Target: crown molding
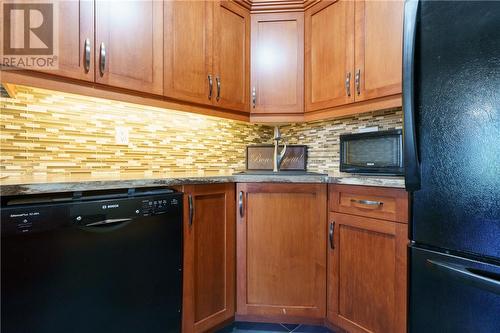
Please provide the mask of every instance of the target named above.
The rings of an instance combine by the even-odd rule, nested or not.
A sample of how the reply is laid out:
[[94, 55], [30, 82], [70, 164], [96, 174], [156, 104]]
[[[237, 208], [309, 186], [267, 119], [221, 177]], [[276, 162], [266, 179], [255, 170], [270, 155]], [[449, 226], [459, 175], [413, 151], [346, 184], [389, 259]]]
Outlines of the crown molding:
[[321, 0], [233, 0], [237, 3], [248, 10], [253, 14], [259, 13], [274, 12], [302, 12], [306, 10]]

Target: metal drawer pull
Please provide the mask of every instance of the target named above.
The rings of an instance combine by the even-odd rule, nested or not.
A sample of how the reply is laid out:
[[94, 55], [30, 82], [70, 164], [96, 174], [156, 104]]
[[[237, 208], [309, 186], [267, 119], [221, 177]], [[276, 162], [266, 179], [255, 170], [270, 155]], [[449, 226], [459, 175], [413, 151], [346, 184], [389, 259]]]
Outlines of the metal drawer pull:
[[346, 90], [346, 93], [349, 98], [351, 95], [350, 83], [351, 81], [351, 72], [348, 72], [346, 76], [345, 86]]
[[100, 46], [100, 66], [99, 64], [100, 71], [100, 75], [103, 76], [105, 72], [106, 58], [106, 50], [104, 42], [102, 42]]
[[254, 86], [252, 89], [252, 105], [254, 109], [256, 106], [256, 89]]
[[360, 94], [360, 69], [358, 69], [355, 75], [355, 80], [356, 90], [358, 97]]
[[239, 213], [241, 218], [243, 218], [244, 214], [243, 205], [243, 193], [241, 190], [239, 193], [239, 201], [238, 199], [239, 207]]
[[362, 200], [355, 199], [351, 199], [351, 202], [367, 205], [374, 206], [379, 206], [383, 205], [383, 202], [378, 201]]
[[194, 214], [194, 207], [192, 194], [188, 196], [189, 214], [189, 223], [188, 221], [190, 228], [193, 224]]
[[88, 38], [85, 39], [84, 48], [84, 69], [86, 73], [88, 73], [90, 69], [90, 64], [91, 50], [90, 39]]
[[500, 280], [495, 276], [496, 274], [492, 272], [485, 271], [471, 267], [470, 268], [451, 262], [443, 262], [431, 259], [427, 259], [427, 264], [441, 274], [448, 278], [459, 280], [463, 283], [476, 288], [480, 288], [486, 291], [500, 295]]
[[329, 226], [329, 239], [330, 247], [333, 251], [334, 247], [335, 249], [334, 244], [334, 233], [335, 221], [332, 221]]
[[107, 219], [83, 225], [87, 227], [92, 226], [108, 225], [111, 224], [127, 222], [132, 221], [132, 218], [123, 218], [119, 219]]
[[208, 98], [210, 101], [212, 97], [213, 87], [213, 82], [212, 77], [209, 73], [208, 77], [209, 89], [209, 93]]
[[219, 77], [217, 75], [216, 77], [217, 93], [216, 97], [216, 101], [219, 101], [220, 100], [221, 86], [221, 81]]

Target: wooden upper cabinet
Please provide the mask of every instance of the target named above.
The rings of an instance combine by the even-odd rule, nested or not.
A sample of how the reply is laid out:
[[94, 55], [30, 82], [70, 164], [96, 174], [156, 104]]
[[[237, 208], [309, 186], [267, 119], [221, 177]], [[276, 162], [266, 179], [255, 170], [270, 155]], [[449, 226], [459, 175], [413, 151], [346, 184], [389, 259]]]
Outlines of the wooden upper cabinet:
[[184, 240], [183, 329], [183, 333], [200, 333], [205, 332], [234, 316], [235, 302], [235, 186], [232, 182], [227, 184], [217, 184], [184, 186]]
[[168, 97], [201, 104], [212, 104], [212, 100], [209, 96], [209, 75], [212, 75], [212, 99], [215, 91], [214, 87], [215, 79], [212, 72], [212, 39], [213, 17], [213, 4], [209, 1], [164, 1], [164, 95]]
[[356, 91], [356, 101], [361, 101], [401, 93], [402, 89], [402, 56], [403, 16], [404, 4], [403, 0], [391, 1], [377, 1], [368, 0], [354, 2], [355, 12], [355, 72], [360, 74], [359, 93]]
[[229, 1], [215, 2], [214, 15], [214, 67], [213, 72], [215, 76], [215, 101], [214, 105], [224, 108], [240, 111], [248, 111], [249, 107], [249, 93], [250, 77], [249, 73], [250, 55], [250, 16], [247, 10]]
[[94, 0], [67, 1], [61, 0], [52, 0], [51, 2], [58, 6], [58, 30], [56, 35], [58, 39], [58, 62], [58, 70], [39, 70], [48, 74], [94, 82]]
[[97, 0], [95, 4], [96, 22], [96, 45], [95, 49], [96, 71], [96, 82], [107, 85], [161, 95], [163, 90], [163, 2], [154, 0], [115, 1]]
[[401, 93], [402, 65], [403, 1], [376, 0], [337, 0], [335, 1], [323, 1], [308, 9], [305, 14], [305, 101], [306, 111], [316, 111]]
[[322, 184], [284, 184], [262, 183], [237, 184], [237, 194], [242, 203], [237, 209], [237, 318], [244, 320], [258, 317], [265, 320], [283, 322], [297, 322], [302, 318], [321, 319], [325, 317], [326, 303], [326, 231], [324, 227], [326, 222], [326, 186]]
[[354, 2], [349, 0], [339, 0], [335, 1], [324, 1], [306, 11], [305, 16], [305, 88], [306, 111], [313, 111], [354, 102]]
[[304, 18], [303, 13], [290, 12], [284, 13], [254, 14], [251, 18], [251, 74], [252, 104], [251, 113], [277, 114], [290, 114], [303, 113], [304, 105]]

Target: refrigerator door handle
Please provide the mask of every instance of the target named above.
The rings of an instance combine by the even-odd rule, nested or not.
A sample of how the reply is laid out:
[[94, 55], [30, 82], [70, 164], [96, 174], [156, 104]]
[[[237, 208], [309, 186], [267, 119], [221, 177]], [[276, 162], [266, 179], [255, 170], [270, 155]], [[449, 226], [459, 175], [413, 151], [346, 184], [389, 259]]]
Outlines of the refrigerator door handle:
[[417, 13], [419, 2], [418, 0], [408, 0], [405, 2], [404, 15], [403, 52], [403, 120], [404, 124], [403, 137], [405, 176], [406, 191], [416, 191], [420, 189], [420, 169], [417, 152], [417, 144], [415, 122], [414, 87], [414, 63], [415, 47], [416, 25]]
[[494, 273], [468, 268], [460, 265], [433, 260], [427, 258], [427, 263], [433, 268], [441, 273], [446, 275], [452, 278], [457, 278], [466, 283], [472, 286], [500, 295], [500, 280], [494, 277]]

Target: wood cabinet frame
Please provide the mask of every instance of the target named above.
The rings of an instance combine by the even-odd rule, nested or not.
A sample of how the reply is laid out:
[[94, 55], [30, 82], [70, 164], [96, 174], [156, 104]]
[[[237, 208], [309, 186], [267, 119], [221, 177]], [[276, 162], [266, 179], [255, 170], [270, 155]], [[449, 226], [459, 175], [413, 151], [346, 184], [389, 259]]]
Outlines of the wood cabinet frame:
[[[221, 184], [191, 185], [183, 186], [184, 198], [184, 257], [183, 292], [183, 333], [202, 333], [220, 325], [233, 318], [235, 310], [235, 183]], [[198, 248], [198, 242], [205, 245], [210, 244], [210, 248], [205, 251]], [[222, 257], [214, 257], [215, 253], [222, 254]], [[223, 271], [217, 270], [218, 266], [223, 266]], [[221, 239], [216, 239], [214, 234], [218, 234]], [[202, 205], [201, 201], [208, 201]], [[222, 208], [216, 204], [223, 204]], [[218, 215], [222, 212], [223, 216]]]
[[[329, 213], [329, 222], [335, 222], [334, 245], [334, 249], [329, 248], [328, 263], [328, 267], [329, 285], [328, 289], [329, 305], [327, 319], [333, 324], [353, 333], [368, 333], [373, 331], [369, 328], [366, 328], [349, 318], [344, 316], [340, 308], [340, 301], [341, 279], [347, 279], [351, 278], [342, 274], [342, 268], [340, 262], [341, 253], [344, 249], [340, 241], [339, 232], [341, 228], [345, 227], [355, 229], [361, 232], [366, 232], [375, 235], [382, 235], [393, 238], [395, 243], [394, 274], [394, 278], [395, 285], [388, 285], [382, 288], [393, 289], [394, 296], [392, 312], [385, 315], [391, 317], [386, 319], [392, 330], [377, 333], [384, 333], [397, 332], [401, 333], [406, 332], [407, 286], [407, 237], [408, 233], [407, 224], [385, 221], [339, 213]], [[383, 284], [387, 281], [372, 281], [372, 284]], [[380, 321], [384, 319], [380, 317], [370, 319], [374, 321]], [[363, 279], [371, 279], [372, 275], [366, 274]], [[353, 299], [352, 302], [356, 302], [356, 295], [351, 295]], [[377, 249], [373, 249], [373, 253], [377, 254]], [[385, 295], [377, 294], [379, 298]], [[373, 302], [379, 302], [374, 297]], [[349, 290], [342, 291], [348, 294]]]
[[[323, 227], [326, 220], [326, 184], [284, 184], [262, 183], [239, 183], [237, 187], [237, 200], [241, 202], [237, 210], [237, 309], [236, 320], [308, 323], [323, 324], [326, 308], [326, 234]], [[257, 304], [248, 302], [248, 242], [254, 237], [253, 244], [257, 236], [248, 234], [249, 211], [272, 209], [268, 207], [249, 207], [253, 202], [251, 196], [255, 194], [259, 195], [286, 194], [311, 195], [312, 201], [306, 204], [314, 205], [314, 209], [317, 215], [304, 223], [301, 227], [317, 232], [314, 241], [316, 248], [308, 248], [307, 250], [314, 251], [315, 268], [316, 272], [313, 279], [304, 277], [303, 282], [314, 285], [307, 290], [314, 290], [311, 296], [314, 300], [313, 304], [299, 304], [292, 306], [279, 304], [280, 298], [268, 304]], [[261, 288], [265, 289], [271, 287], [265, 280]], [[260, 223], [273, 223], [273, 221], [260, 221]], [[290, 286], [290, 288], [300, 288], [305, 286]], [[283, 197], [278, 200], [288, 200]], [[282, 228], [281, 224], [275, 228]], [[296, 244], [300, 247], [304, 244]]]
[[[313, 106], [309, 103], [311, 75], [308, 71], [310, 55], [310, 41], [307, 36], [310, 32], [310, 15], [336, 3], [316, 0], [288, 2], [281, 4], [271, 1], [263, 1], [253, 2], [249, 0], [214, 2], [211, 11], [217, 6], [228, 9], [243, 16], [248, 17], [248, 21], [264, 16], [278, 20], [296, 18], [300, 25], [305, 21], [305, 29], [298, 29], [297, 39], [304, 41], [299, 44], [299, 54], [303, 58], [299, 61], [297, 83], [297, 102], [293, 105], [272, 105], [266, 108], [251, 108], [251, 89], [257, 79], [252, 72], [251, 82], [247, 72], [244, 84], [245, 105], [239, 100], [226, 99], [223, 92], [220, 102], [208, 101], [207, 94], [203, 93], [201, 98], [195, 100], [188, 96], [164, 93], [163, 86], [169, 86], [170, 75], [161, 72], [165, 61], [158, 62], [159, 55], [168, 52], [167, 42], [161, 38], [165, 34], [156, 33], [152, 37], [156, 46], [164, 43], [164, 47], [156, 47], [154, 51], [153, 72], [154, 79], [149, 83], [142, 79], [133, 78], [126, 74], [126, 66], [119, 64], [125, 71], [120, 70], [115, 73], [105, 73], [102, 78], [99, 73], [99, 42], [105, 40], [106, 31], [102, 32], [102, 24], [98, 23], [99, 10], [94, 0], [71, 4], [79, 7], [79, 23], [72, 14], [62, 17], [71, 21], [73, 25], [78, 24], [79, 37], [70, 44], [78, 49], [79, 59], [75, 63], [74, 52], [66, 52], [66, 56], [72, 58], [67, 63], [63, 63], [59, 70], [40, 72], [20, 70], [12, 71], [2, 71], [2, 83], [13, 84], [24, 84], [71, 93], [118, 100], [147, 105], [259, 123], [286, 122], [299, 122], [331, 119], [371, 111], [398, 107], [402, 106], [401, 87], [399, 83], [367, 89], [364, 61], [367, 56], [364, 43], [366, 38], [356, 37], [354, 68], [351, 74], [351, 96], [355, 95], [354, 78], [357, 68], [361, 71], [360, 83], [361, 94], [355, 97], [354, 104], [349, 100], [324, 101]], [[368, 28], [364, 19], [367, 14], [365, 1], [355, 1], [355, 37], [364, 34]], [[93, 55], [90, 60], [90, 69], [86, 74], [83, 69], [83, 44], [86, 37], [90, 38]], [[215, 77], [217, 73], [219, 55], [213, 53], [213, 46], [209, 46], [211, 55], [207, 55], [207, 66]], [[168, 7], [170, 2], [154, 1], [154, 21], [159, 22], [165, 20], [160, 7]], [[215, 13], [211, 13], [207, 43], [211, 45], [218, 42], [214, 35]], [[250, 38], [250, 31], [253, 27], [246, 23], [246, 38]], [[249, 73], [251, 60], [250, 55], [244, 61]], [[250, 42], [247, 40], [245, 53], [250, 53]], [[203, 84], [208, 91], [208, 78]], [[227, 81], [222, 79], [222, 92]], [[61, 57], [65, 58], [65, 52], [61, 52]], [[304, 46], [306, 63], [304, 64]], [[110, 53], [108, 61], [112, 61]], [[379, 84], [378, 80], [373, 85]]]
[[[393, 1], [381, 1], [369, 2], [365, 0], [355, 1], [343, 0], [321, 1], [305, 11], [305, 43], [306, 47], [305, 60], [305, 120], [316, 120], [388, 108], [398, 107], [402, 105], [401, 95], [402, 45], [402, 29], [403, 4], [401, 0]], [[312, 44], [312, 17], [332, 6], [340, 6], [343, 2], [347, 9], [345, 34], [348, 41], [346, 51], [347, 63], [346, 74], [350, 73], [350, 86], [351, 96], [333, 95], [321, 101], [313, 101], [312, 73], [313, 59], [311, 54]], [[336, 47], [332, 45], [324, 45], [323, 53], [328, 53], [328, 47]], [[317, 85], [321, 87], [328, 86], [332, 82], [325, 82]], [[385, 16], [377, 15], [377, 11], [382, 11]], [[320, 58], [315, 66], [322, 66]], [[390, 61], [386, 61], [387, 55], [391, 56]], [[371, 9], [368, 13], [367, 6]], [[339, 31], [340, 36], [344, 33]], [[376, 66], [382, 62], [381, 66]], [[370, 19], [366, 18], [371, 15]]]
[[[355, 98], [354, 65], [354, 2], [349, 0], [339, 0], [335, 1], [322, 1], [317, 4], [306, 11], [305, 16], [305, 98], [305, 113], [343, 105], [353, 103]], [[313, 101], [313, 93], [312, 89], [313, 81], [313, 56], [312, 52], [313, 44], [312, 38], [313, 30], [313, 16], [320, 15], [324, 10], [328, 10], [334, 8], [330, 6], [343, 6], [344, 11], [343, 15], [345, 19], [345, 34], [342, 33], [345, 44], [344, 57], [345, 65], [342, 69], [343, 75], [339, 78], [342, 84], [343, 89], [341, 90], [340, 94], [321, 101]], [[326, 85], [326, 89], [330, 89], [331, 82], [324, 81], [318, 84]], [[333, 67], [338, 65], [334, 63], [322, 64], [326, 67]], [[346, 81], [348, 77], [350, 81], [348, 90], [346, 87]], [[328, 51], [323, 52], [328, 54]]]
[[[161, 95], [163, 91], [163, 1], [151, 0], [142, 2], [132, 2], [127, 5], [123, 4], [106, 1], [95, 1], [95, 37], [94, 58], [95, 64], [95, 82], [106, 85], [154, 94]], [[148, 49], [142, 49], [136, 46], [131, 53], [121, 52], [113, 52], [111, 47], [116, 44], [120, 45], [126, 38], [128, 44], [135, 44], [124, 31], [119, 30], [112, 26], [112, 21], [109, 17], [113, 9], [109, 6], [131, 6], [131, 4], [140, 5], [145, 7], [150, 6], [151, 22], [142, 22], [151, 26], [151, 35], [143, 37], [150, 39], [151, 43]], [[139, 63], [132, 63], [127, 59], [131, 54], [140, 58], [151, 56], [151, 62], [143, 61]], [[105, 49], [105, 68], [103, 73], [100, 72], [101, 52], [101, 43], [104, 43]], [[141, 68], [141, 77], [137, 77], [138, 72], [137, 69], [132, 70], [130, 69], [138, 66]], [[110, 36], [113, 32], [118, 38], [114, 39]], [[114, 46], [115, 51], [118, 47]], [[135, 78], [132, 74], [136, 74]]]
[[[303, 13], [291, 12], [289, 13], [276, 13], [256, 14], [251, 16], [251, 85], [252, 93], [254, 88], [256, 93], [255, 104], [251, 101], [251, 111], [252, 115], [258, 115], [262, 114], [266, 116], [283, 115], [287, 115], [294, 116], [298, 114], [302, 116], [304, 108], [304, 17]], [[263, 104], [262, 99], [263, 89], [260, 85], [261, 78], [260, 75], [261, 71], [265, 72], [261, 67], [259, 54], [261, 45], [259, 43], [259, 25], [261, 22], [266, 23], [276, 23], [289, 22], [291, 21], [296, 22], [297, 28], [296, 42], [297, 47], [296, 54], [297, 55], [296, 62], [297, 67], [287, 69], [295, 79], [296, 84], [294, 88], [295, 102], [291, 104], [284, 104], [280, 101], [274, 101], [275, 97], [272, 96], [272, 92], [266, 90], [266, 94], [271, 95], [270, 99], [272, 99], [271, 103]], [[280, 80], [286, 80], [285, 76]], [[279, 59], [274, 60], [279, 62]]]
[[[408, 193], [402, 189], [365, 186], [337, 185], [329, 185], [329, 219], [327, 225], [330, 237], [328, 252], [328, 307], [326, 321], [328, 326], [337, 327], [353, 333], [406, 333], [407, 310], [408, 254]], [[349, 200], [369, 199], [386, 203], [391, 207], [386, 210], [360, 206], [342, 205], [340, 199], [344, 194]]]
[[[221, 95], [219, 100], [215, 98], [213, 104], [216, 106], [228, 109], [245, 112], [249, 112], [250, 90], [250, 34], [251, 26], [249, 13], [243, 8], [230, 1], [220, 1], [216, 3], [217, 8], [214, 9], [214, 29], [215, 33], [214, 40], [213, 72], [216, 77], [219, 76], [221, 83]], [[238, 17], [243, 21], [244, 31], [241, 37], [243, 38], [243, 60], [240, 68], [225, 68], [228, 64], [224, 63], [222, 54], [228, 46], [223, 44], [222, 37], [223, 32], [229, 28], [223, 26], [222, 21], [222, 11], [226, 11]], [[228, 77], [233, 76], [233, 72], [238, 72], [242, 76], [242, 80], [240, 89], [236, 89], [241, 93], [240, 100], [236, 94], [234, 96], [227, 93], [226, 87]]]
[[[355, 33], [355, 72], [360, 71], [360, 94], [355, 94], [355, 98], [356, 102], [369, 100], [390, 95], [401, 94], [402, 90], [402, 50], [403, 28], [403, 20], [404, 0], [380, 1], [376, 6], [381, 6], [390, 4], [390, 17], [380, 17], [377, 25], [392, 25], [394, 29], [390, 29], [390, 33], [386, 31], [382, 36], [374, 36], [370, 40], [368, 37], [372, 30], [367, 28], [367, 13], [366, 9], [367, 1], [354, 1]], [[375, 43], [377, 49], [389, 50], [389, 55], [396, 59], [383, 59], [388, 62], [389, 67], [385, 67], [386, 63], [382, 64], [381, 69], [375, 69], [378, 71], [375, 76], [384, 78], [391, 77], [396, 80], [389, 84], [385, 84], [381, 82], [379, 86], [372, 88], [367, 87], [368, 76], [366, 70], [366, 64], [373, 59], [379, 59], [377, 54], [370, 54], [367, 50], [367, 42]], [[373, 66], [369, 69], [374, 71], [374, 67], [380, 66]], [[373, 72], [368, 74], [374, 76]], [[374, 22], [373, 18], [369, 21]]]

